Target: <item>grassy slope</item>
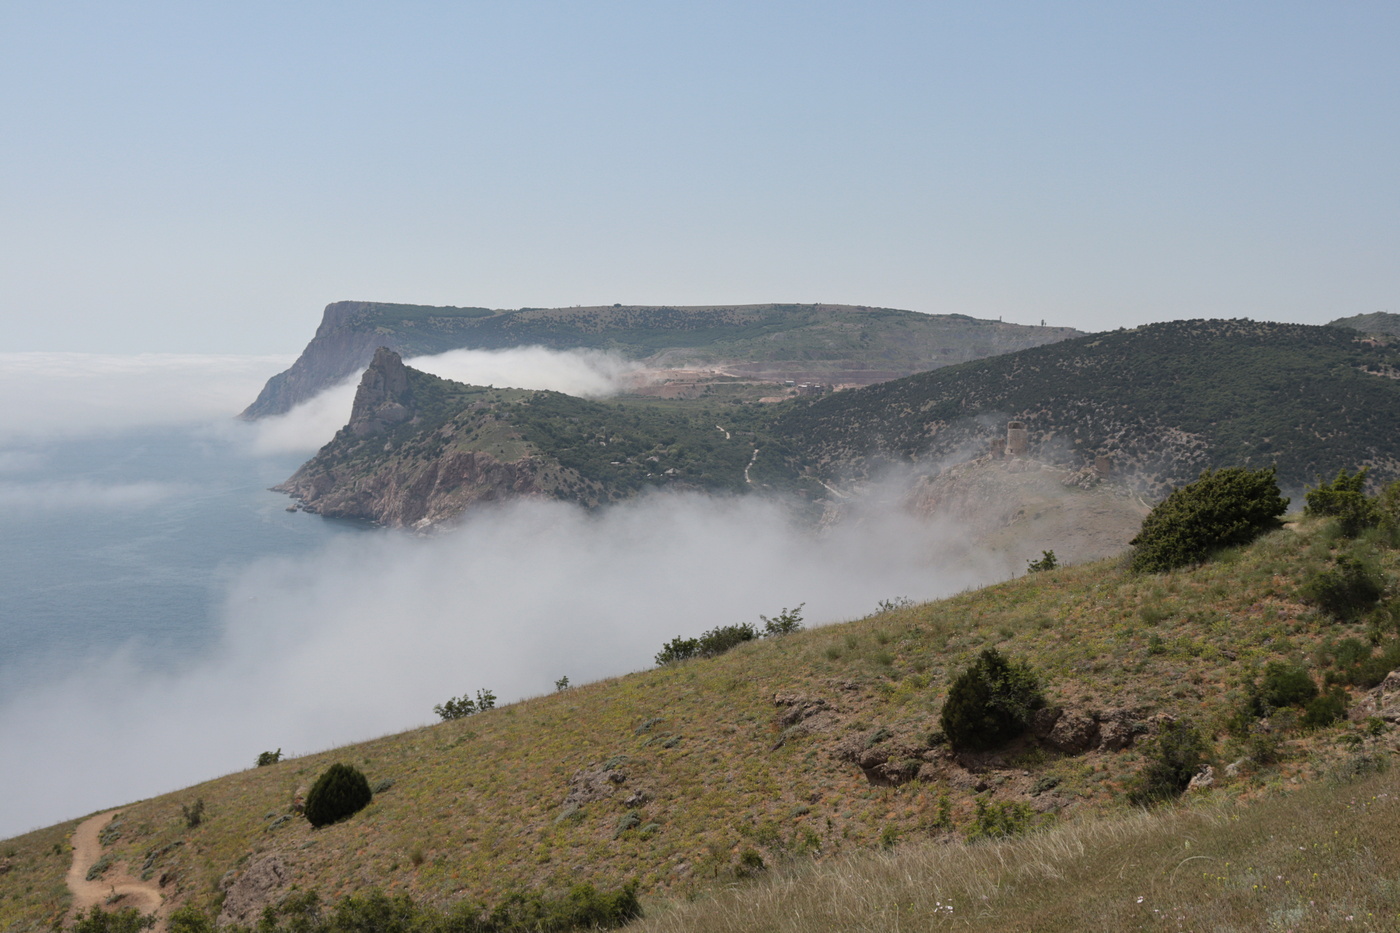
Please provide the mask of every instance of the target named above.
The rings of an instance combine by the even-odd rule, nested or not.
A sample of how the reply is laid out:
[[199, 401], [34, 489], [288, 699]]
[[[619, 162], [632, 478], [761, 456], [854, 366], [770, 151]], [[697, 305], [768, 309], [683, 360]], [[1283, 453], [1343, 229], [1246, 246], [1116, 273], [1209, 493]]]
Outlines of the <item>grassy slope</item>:
[[1165, 811], [1116, 814], [1105, 819], [1080, 821], [1024, 838], [967, 846], [918, 843], [887, 854], [864, 854], [818, 866], [804, 865], [765, 882], [726, 890], [696, 901], [658, 906], [634, 928], [638, 933], [800, 933], [859, 929], [871, 933], [919, 933], [926, 930], [1061, 933], [1116, 933], [1127, 930], [1188, 930], [1389, 931], [1400, 926], [1400, 845], [1393, 828], [1400, 815], [1400, 769], [1354, 782], [1330, 779], [1287, 793], [1275, 791], [1247, 804], [1212, 796], [1191, 801], [1189, 806]]
[[[943, 761], [926, 780], [878, 788], [833, 753], [838, 741], [888, 732], [887, 742], [921, 746], [932, 727], [949, 676], [986, 644], [1031, 660], [1049, 677], [1053, 701], [1098, 706], [1138, 706], [1194, 718], [1215, 733], [1218, 763], [1238, 758], [1239, 750], [1223, 729], [1244, 678], [1270, 658], [1311, 658], [1324, 639], [1363, 631], [1329, 621], [1295, 601], [1296, 584], [1325, 557], [1330, 542], [1316, 532], [1285, 531], [1195, 571], [1134, 578], [1111, 562], [1057, 570], [932, 603], [741, 647], [724, 656], [570, 689], [461, 720], [235, 774], [125, 808], [114, 853], [139, 869], [150, 852], [182, 840], [149, 866], [174, 878], [167, 892], [204, 906], [216, 902], [219, 878], [262, 852], [282, 852], [297, 883], [331, 897], [374, 885], [440, 902], [471, 894], [489, 898], [519, 886], [557, 887], [581, 879], [610, 885], [637, 876], [653, 899], [703, 890], [734, 877], [740, 853], [752, 848], [770, 865], [809, 855], [825, 857], [946, 834], [936, 826], [939, 796], [950, 794], [955, 837], [971, 820], [973, 790]], [[985, 764], [981, 776], [997, 799], [1017, 799], [1033, 779], [1055, 777], [1051, 822], [1103, 808], [1122, 810], [1122, 789], [1143, 762], [1140, 748], [1068, 757], [1023, 745]], [[0, 930], [39, 929], [61, 910], [61, 874], [67, 863], [51, 849], [71, 824], [8, 841], [12, 871], [0, 877]], [[313, 832], [301, 818], [281, 821], [295, 792], [337, 759], [357, 764], [375, 781], [395, 781], [367, 810], [345, 823]], [[1221, 783], [1216, 798], [1245, 797], [1326, 771], [1347, 750], [1338, 739], [1358, 729], [1344, 725], [1289, 739], [1289, 757], [1277, 767]], [[792, 737], [779, 747], [777, 692], [825, 698], [836, 711], [827, 731]], [[572, 774], [612, 760], [628, 777], [614, 796], [570, 811], [564, 804]], [[204, 824], [188, 830], [180, 809], [200, 797], [208, 808]], [[649, 796], [640, 807], [627, 808], [622, 799], [639, 789]], [[642, 824], [618, 834], [619, 821], [633, 811]], [[1390, 735], [1364, 741], [1391, 747]]]
[[1400, 349], [1366, 344], [1361, 334], [1341, 328], [1240, 321], [1177, 321], [1085, 337], [929, 372], [793, 406], [778, 417], [775, 433], [805, 442], [806, 459], [831, 471], [862, 470], [871, 456], [940, 459], [969, 444], [981, 450], [1011, 420], [1025, 420], [1042, 458], [1082, 462], [1100, 454], [1143, 471], [1153, 494], [1194, 479], [1203, 467], [1279, 465], [1281, 484], [1294, 489], [1345, 466], [1372, 464], [1376, 479], [1400, 476], [1400, 422]]

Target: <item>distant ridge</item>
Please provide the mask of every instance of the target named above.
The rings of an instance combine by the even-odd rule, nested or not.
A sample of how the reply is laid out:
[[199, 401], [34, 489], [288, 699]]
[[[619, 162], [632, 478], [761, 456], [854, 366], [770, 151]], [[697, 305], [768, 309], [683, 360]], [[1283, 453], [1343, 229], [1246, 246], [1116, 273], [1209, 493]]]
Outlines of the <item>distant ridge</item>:
[[791, 406], [778, 413], [771, 430], [801, 445], [800, 456], [810, 467], [828, 475], [867, 475], [882, 462], [957, 458], [983, 449], [1014, 419], [1027, 423], [1037, 458], [1081, 465], [1105, 455], [1121, 470], [1136, 473], [1141, 490], [1155, 496], [1195, 478], [1204, 467], [1277, 465], [1281, 484], [1294, 492], [1341, 467], [1371, 466], [1377, 483], [1400, 475], [1400, 352], [1343, 328], [1235, 320], [1196, 320], [1161, 323], [1084, 337], [935, 371]]
[[1377, 335], [1400, 336], [1400, 314], [1385, 312], [1366, 313], [1337, 319], [1328, 323], [1333, 326], [1350, 328], [1368, 334]]
[[981, 320], [958, 314], [933, 315], [894, 309], [818, 304], [763, 304], [683, 307], [621, 305], [548, 309], [524, 308], [513, 310], [346, 301], [328, 304], [316, 334], [290, 369], [271, 378], [255, 401], [241, 415], [248, 419], [283, 413], [321, 391], [363, 370], [381, 345], [407, 358], [464, 348], [497, 349], [534, 345], [555, 349], [587, 348], [613, 351], [657, 368], [719, 366], [740, 375], [771, 381], [794, 379], [844, 384], [866, 384], [1080, 335], [1072, 328], [1033, 326]]

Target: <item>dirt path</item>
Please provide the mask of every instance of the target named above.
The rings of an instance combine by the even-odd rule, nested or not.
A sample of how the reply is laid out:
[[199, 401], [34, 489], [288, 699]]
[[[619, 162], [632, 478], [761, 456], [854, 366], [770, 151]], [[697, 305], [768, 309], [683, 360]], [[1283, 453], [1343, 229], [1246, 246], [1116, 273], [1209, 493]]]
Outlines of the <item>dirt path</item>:
[[111, 903], [115, 907], [133, 907], [144, 914], [156, 912], [158, 916], [156, 931], [164, 930], [164, 919], [159, 913], [163, 899], [156, 884], [139, 880], [118, 869], [125, 866], [112, 866], [99, 880], [87, 881], [87, 873], [100, 857], [102, 849], [99, 834], [117, 816], [119, 811], [111, 811], [90, 818], [77, 826], [72, 839], [73, 861], [66, 878], [67, 885], [73, 895], [75, 914], [88, 909], [91, 905]]

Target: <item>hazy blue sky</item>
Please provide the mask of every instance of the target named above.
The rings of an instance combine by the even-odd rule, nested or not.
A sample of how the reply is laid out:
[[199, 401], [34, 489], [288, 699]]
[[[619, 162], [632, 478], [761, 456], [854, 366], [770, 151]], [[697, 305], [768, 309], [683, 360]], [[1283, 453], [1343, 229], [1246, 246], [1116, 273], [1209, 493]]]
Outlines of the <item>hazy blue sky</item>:
[[326, 302], [345, 298], [508, 307], [624, 302], [846, 301], [1097, 329], [1186, 316], [1239, 316], [1320, 323], [1340, 315], [1395, 309], [1400, 250], [1400, 3], [826, 3], [816, 2], [98, 3], [3, 0], [0, 12], [0, 351], [287, 353], [306, 343]]

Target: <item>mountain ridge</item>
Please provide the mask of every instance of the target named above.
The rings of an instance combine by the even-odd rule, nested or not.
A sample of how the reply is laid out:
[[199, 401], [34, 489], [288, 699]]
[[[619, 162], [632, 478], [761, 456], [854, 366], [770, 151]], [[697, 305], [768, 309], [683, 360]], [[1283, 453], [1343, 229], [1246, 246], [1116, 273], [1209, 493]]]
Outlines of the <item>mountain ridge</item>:
[[435, 354], [454, 349], [500, 349], [535, 345], [557, 350], [580, 349], [610, 350], [660, 369], [725, 366], [748, 378], [781, 382], [790, 378], [866, 384], [961, 361], [1078, 335], [1073, 328], [1021, 325], [981, 320], [958, 314], [933, 314], [856, 305], [753, 304], [674, 307], [645, 305], [499, 310], [350, 301], [328, 304], [313, 339], [289, 369], [274, 376], [240, 417], [251, 419], [284, 412], [364, 368], [381, 345], [408, 357]]

